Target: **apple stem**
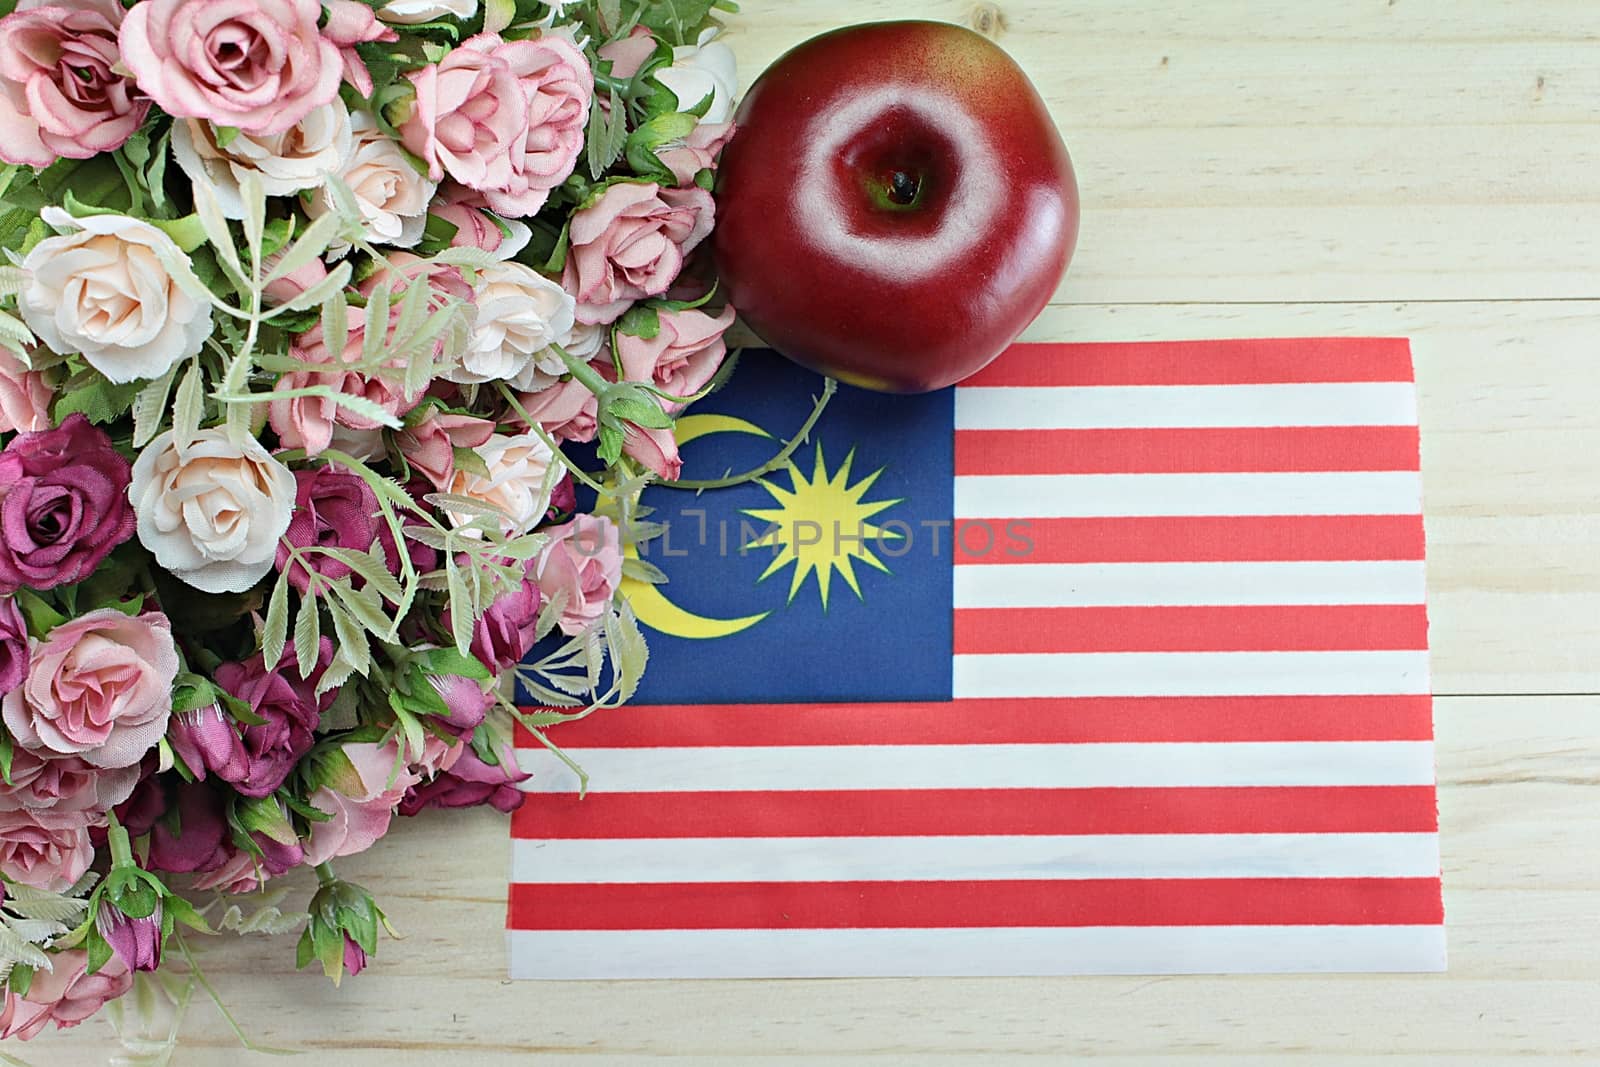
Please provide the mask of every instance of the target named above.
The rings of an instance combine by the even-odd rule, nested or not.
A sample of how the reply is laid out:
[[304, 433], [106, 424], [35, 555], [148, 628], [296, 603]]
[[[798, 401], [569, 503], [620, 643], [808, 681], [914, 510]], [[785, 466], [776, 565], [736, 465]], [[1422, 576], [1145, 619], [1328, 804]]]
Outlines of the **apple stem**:
[[916, 178], [902, 170], [895, 170], [892, 176], [889, 192], [890, 199], [898, 204], [909, 205], [914, 202], [919, 191], [919, 183]]
[[662, 480], [654, 483], [662, 487], [695, 491], [726, 488], [754, 481], [784, 466], [798, 449], [807, 439], [826, 408], [837, 388], [837, 382], [832, 378], [824, 378], [823, 393], [815, 401], [813, 411], [796, 433], [778, 454], [761, 466], [740, 474], [712, 480]]

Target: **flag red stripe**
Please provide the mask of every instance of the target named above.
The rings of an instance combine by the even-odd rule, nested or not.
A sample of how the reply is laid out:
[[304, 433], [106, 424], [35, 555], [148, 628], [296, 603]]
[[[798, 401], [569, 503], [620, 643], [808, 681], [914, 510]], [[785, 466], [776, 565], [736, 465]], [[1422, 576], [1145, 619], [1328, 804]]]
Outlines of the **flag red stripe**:
[[1017, 344], [977, 374], [963, 382], [961, 387], [1139, 386], [1148, 385], [1271, 384], [1338, 382], [1412, 382], [1412, 364], [1408, 341], [1400, 338], [1316, 338], [1170, 342], [1056, 344]]
[[1426, 650], [1428, 626], [1425, 607], [1418, 605], [1251, 606], [1195, 606], [996, 609], [958, 609], [954, 614], [954, 652], [959, 655], [990, 654], [1133, 652], [1329, 651]]
[[1420, 516], [1232, 516], [985, 519], [989, 534], [955, 538], [954, 561], [957, 565], [1040, 563], [1384, 561], [1422, 560], [1424, 556], [1424, 526]]
[[1427, 786], [1361, 786], [1353, 787], [1216, 787], [940, 790], [843, 790], [674, 793], [669, 799], [655, 793], [540, 794], [532, 797], [512, 816], [512, 837], [527, 839], [682, 838], [1173, 834], [1428, 833], [1437, 830], [1435, 791]]
[[[1431, 699], [1426, 695], [1382, 696], [1189, 697], [984, 699], [938, 702], [766, 705], [626, 705], [552, 728], [547, 736], [565, 748], [596, 748], [913, 744], [1315, 741], [1424, 741], [1432, 738]], [[519, 729], [518, 746], [539, 749], [539, 742]]]
[[786, 883], [512, 884], [510, 895], [510, 927], [527, 930], [696, 929], [790, 929], [1229, 925], [1411, 925], [1443, 922], [1438, 878], [1186, 879], [790, 882]]
[[1414, 426], [1373, 426], [1369, 427], [1280, 427], [1165, 429], [999, 430], [962, 430], [955, 432], [954, 472], [957, 476], [1134, 473], [1209, 473], [1419, 471], [1419, 429]]

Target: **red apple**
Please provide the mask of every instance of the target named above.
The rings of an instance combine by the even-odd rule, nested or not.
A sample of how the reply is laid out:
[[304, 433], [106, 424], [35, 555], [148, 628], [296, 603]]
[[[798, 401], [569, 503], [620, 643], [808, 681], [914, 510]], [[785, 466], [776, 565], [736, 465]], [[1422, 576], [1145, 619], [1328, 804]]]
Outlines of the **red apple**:
[[1018, 65], [991, 40], [959, 26], [926, 20], [864, 24], [823, 34], [794, 48], [772, 65], [751, 88], [737, 115], [738, 129], [722, 158], [717, 184], [716, 257], [725, 290], [749, 326], [768, 344], [804, 366], [862, 387], [891, 392], [922, 392], [948, 386], [976, 372], [999, 355], [1046, 306], [1069, 262], [1078, 229], [1078, 197], [1069, 155], [1043, 101]]

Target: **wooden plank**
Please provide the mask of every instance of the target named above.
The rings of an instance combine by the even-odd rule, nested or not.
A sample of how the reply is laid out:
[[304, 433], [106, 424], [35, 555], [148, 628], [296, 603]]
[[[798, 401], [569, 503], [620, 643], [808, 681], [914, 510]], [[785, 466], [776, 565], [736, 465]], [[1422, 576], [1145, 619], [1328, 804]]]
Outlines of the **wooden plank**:
[[[318, 974], [292, 972], [293, 939], [206, 942], [203, 957], [211, 977], [260, 1043], [332, 1054], [340, 1067], [420, 1067], [448, 1051], [477, 1064], [508, 1065], [535, 1051], [558, 1063], [635, 1063], [658, 1057], [686, 1062], [902, 1062], [1030, 1055], [1098, 1055], [1191, 1065], [1230, 1063], [1230, 1057], [1286, 1053], [1332, 1062], [1421, 1063], [1446, 1054], [1486, 1062], [1536, 1051], [1574, 1058], [1600, 1056], [1600, 1022], [1592, 1010], [1600, 979], [1600, 858], [1591, 845], [1600, 833], [1600, 806], [1593, 803], [1600, 757], [1600, 698], [1439, 699], [1436, 706], [1451, 967], [1447, 975], [1016, 980], [508, 983], [500, 937], [508, 850], [504, 819], [485, 811], [437, 813], [404, 824], [369, 853], [338, 863], [342, 875], [373, 888], [407, 939], [383, 943], [373, 969], [333, 991]], [[271, 1063], [240, 1052], [213, 1009], [198, 1002], [175, 1065]], [[82, 1064], [104, 1059], [106, 1029], [94, 1024], [36, 1041], [24, 1051], [34, 1064]]]
[[[1078, 256], [1059, 298], [1076, 303], [1600, 297], [1600, 96], [1600, 9], [1580, 4], [1501, 5], [1492, 1], [1292, 6], [1260, 0], [1193, 7], [1158, 2], [1074, 4], [1067, 15], [1058, 0], [1005, 0], [1000, 40], [1035, 81], [1069, 142], [1082, 186], [1084, 220]], [[847, 21], [838, 4], [811, 3], [783, 8], [750, 3], [730, 33], [748, 82], [783, 51], [811, 34]], [[848, 21], [917, 16], [966, 21], [975, 5], [959, 0], [878, 0], [849, 6]]]

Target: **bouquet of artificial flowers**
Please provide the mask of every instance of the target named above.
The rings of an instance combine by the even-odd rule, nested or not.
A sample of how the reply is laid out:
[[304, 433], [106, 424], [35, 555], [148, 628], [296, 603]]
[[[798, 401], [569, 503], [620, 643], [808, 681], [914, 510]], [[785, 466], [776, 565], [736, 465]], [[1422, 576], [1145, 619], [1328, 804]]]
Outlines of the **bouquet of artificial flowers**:
[[[715, 287], [691, 256], [713, 227], [712, 170], [731, 129], [732, 61], [711, 14], [729, 0], [258, 0], [21, 0], [0, 11], [0, 405], [0, 1036], [77, 1024], [185, 944], [184, 929], [303, 927], [298, 954], [335, 980], [363, 969], [384, 917], [367, 892], [338, 879], [330, 865], [384, 836], [395, 812], [520, 801], [508, 740], [516, 718], [533, 731], [629, 698], [647, 654], [620, 583], [661, 577], [626, 549], [653, 533], [634, 504], [647, 481], [678, 476], [673, 417], [730, 371], [723, 338], [734, 311], [707, 308]], [[306, 904], [248, 917], [226, 901], [302, 865], [317, 869], [320, 887]], [[511, 674], [545, 710], [523, 716], [505, 696]]]

